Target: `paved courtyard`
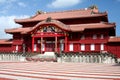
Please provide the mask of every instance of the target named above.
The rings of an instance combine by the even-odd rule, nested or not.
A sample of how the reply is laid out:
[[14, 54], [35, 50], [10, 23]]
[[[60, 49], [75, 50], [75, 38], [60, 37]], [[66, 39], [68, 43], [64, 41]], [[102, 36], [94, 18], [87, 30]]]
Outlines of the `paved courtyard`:
[[106, 64], [90, 63], [86, 63], [88, 64], [82, 63], [62, 63], [46, 62], [0, 62], [0, 80], [120, 80], [120, 65], [112, 64]]

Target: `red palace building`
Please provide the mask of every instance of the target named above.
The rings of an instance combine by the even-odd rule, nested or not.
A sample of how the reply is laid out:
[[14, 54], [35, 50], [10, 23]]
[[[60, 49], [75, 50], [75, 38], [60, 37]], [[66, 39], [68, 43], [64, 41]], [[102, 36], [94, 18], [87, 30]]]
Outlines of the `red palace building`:
[[13, 35], [13, 39], [5, 40], [0, 40], [0, 52], [13, 52], [11, 53], [20, 52], [24, 52], [37, 53], [54, 52], [58, 54], [63, 53], [89, 53], [102, 53], [106, 52], [111, 53], [115, 55], [119, 58], [120, 58], [120, 37], [116, 37], [116, 24], [114, 23], [110, 23], [108, 20], [108, 13], [106, 12], [98, 12], [100, 11], [96, 8], [90, 9], [92, 8], [84, 8], [86, 9], [74, 10], [65, 11], [57, 12], [42, 12], [38, 11], [37, 14], [29, 18], [23, 19], [15, 19], [15, 21], [16, 23], [21, 25], [21, 27], [12, 29], [6, 29], [5, 32]]

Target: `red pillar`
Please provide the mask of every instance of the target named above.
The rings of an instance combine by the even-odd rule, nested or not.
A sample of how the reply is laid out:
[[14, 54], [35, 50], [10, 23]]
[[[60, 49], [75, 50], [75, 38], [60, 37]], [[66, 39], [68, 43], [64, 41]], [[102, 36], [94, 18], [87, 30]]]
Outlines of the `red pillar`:
[[67, 52], [67, 44], [68, 40], [67, 42], [68, 39], [66, 35], [65, 37], [65, 52]]
[[57, 52], [57, 36], [55, 36], [55, 52]]
[[32, 37], [32, 52], [34, 52], [34, 37]]
[[42, 53], [42, 49], [43, 45], [42, 47], [43, 43], [43, 37], [41, 37], [41, 55]]

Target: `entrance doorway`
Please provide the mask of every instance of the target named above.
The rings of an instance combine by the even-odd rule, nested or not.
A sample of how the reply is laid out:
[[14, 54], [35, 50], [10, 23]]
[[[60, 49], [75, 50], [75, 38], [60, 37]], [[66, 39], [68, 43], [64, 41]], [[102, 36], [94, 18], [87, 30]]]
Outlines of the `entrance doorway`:
[[55, 50], [55, 43], [52, 42], [48, 43], [47, 41], [46, 46], [46, 51], [49, 52], [54, 52]]
[[46, 50], [44, 51], [49, 52], [54, 52], [55, 50], [55, 38], [53, 37], [49, 38], [49, 37], [45, 39], [45, 48]]

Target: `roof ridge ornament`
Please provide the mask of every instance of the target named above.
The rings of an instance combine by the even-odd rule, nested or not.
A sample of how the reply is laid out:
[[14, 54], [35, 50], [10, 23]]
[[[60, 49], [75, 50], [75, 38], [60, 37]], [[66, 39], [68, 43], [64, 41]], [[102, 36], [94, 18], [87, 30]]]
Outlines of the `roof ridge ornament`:
[[91, 13], [92, 14], [94, 14], [99, 13], [98, 6], [96, 5], [92, 5], [89, 7], [87, 8], [92, 10]]
[[51, 22], [52, 18], [50, 17], [49, 16], [46, 20], [46, 22]]
[[36, 13], [36, 15], [41, 14], [45, 13], [44, 12], [40, 10], [39, 9]]

